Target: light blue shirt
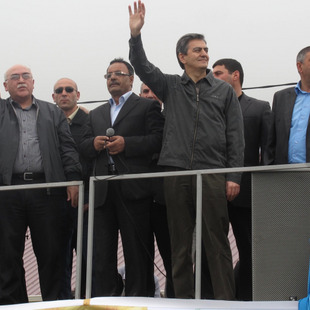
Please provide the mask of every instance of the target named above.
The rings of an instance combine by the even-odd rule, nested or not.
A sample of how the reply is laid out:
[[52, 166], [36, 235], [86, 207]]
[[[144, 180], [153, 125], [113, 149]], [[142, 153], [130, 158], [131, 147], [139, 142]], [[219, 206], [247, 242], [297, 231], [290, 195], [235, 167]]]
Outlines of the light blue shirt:
[[118, 115], [120, 111], [124, 104], [131, 95], [132, 93], [132, 91], [130, 91], [126, 93], [119, 98], [119, 103], [117, 106], [113, 98], [110, 98], [109, 101], [111, 107], [110, 111], [111, 115], [111, 123], [113, 127], [114, 122]]
[[288, 159], [289, 163], [306, 163], [306, 136], [309, 119], [310, 111], [310, 93], [300, 90], [300, 82], [296, 85], [295, 90], [297, 95], [292, 116], [291, 124], [289, 141], [288, 150]]

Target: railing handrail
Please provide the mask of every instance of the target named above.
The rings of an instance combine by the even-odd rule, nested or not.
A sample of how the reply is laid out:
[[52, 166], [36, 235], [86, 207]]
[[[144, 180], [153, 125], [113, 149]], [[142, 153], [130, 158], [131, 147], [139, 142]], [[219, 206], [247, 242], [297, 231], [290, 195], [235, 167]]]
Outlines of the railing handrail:
[[24, 190], [29, 189], [49, 188], [60, 187], [75, 186], [79, 186], [78, 214], [77, 248], [76, 251], [76, 285], [75, 298], [78, 299], [80, 298], [81, 278], [82, 254], [82, 245], [83, 225], [83, 221], [84, 189], [84, 181], [68, 181], [66, 182], [62, 182], [40, 183], [36, 183], [17, 185], [6, 185], [0, 186], [0, 191]]
[[305, 171], [310, 171], [310, 163], [303, 163], [299, 164], [289, 164], [279, 165], [257, 166], [230, 168], [220, 168], [196, 170], [187, 170], [168, 172], [141, 173], [135, 174], [112, 175], [98, 176], [90, 177], [89, 188], [89, 203], [88, 234], [87, 263], [86, 286], [86, 298], [91, 298], [92, 267], [93, 237], [94, 207], [95, 182], [104, 180], [109, 181], [130, 179], [147, 178], [167, 177], [172, 176], [197, 175], [196, 185], [197, 183], [196, 204], [196, 249], [197, 253], [196, 258], [196, 263], [195, 298], [200, 298], [201, 286], [201, 276], [200, 272], [201, 268], [201, 258], [199, 254], [201, 251], [201, 225], [202, 203], [202, 180], [201, 175], [206, 174], [220, 174], [249, 172], [292, 171], [300, 170]]
[[41, 183], [36, 183], [17, 185], [1, 185], [0, 187], [0, 191], [7, 191], [21, 189], [33, 189], [44, 188], [59, 187], [74, 186], [78, 186], [83, 185], [83, 181], [68, 181], [66, 182], [61, 182]]

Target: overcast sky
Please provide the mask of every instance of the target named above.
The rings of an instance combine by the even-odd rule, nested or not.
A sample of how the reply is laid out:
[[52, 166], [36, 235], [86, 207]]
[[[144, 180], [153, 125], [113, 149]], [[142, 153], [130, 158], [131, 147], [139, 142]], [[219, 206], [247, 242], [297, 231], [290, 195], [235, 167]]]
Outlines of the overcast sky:
[[[175, 55], [175, 45], [181, 35], [191, 32], [198, 32], [204, 34], [206, 38], [210, 56], [209, 69], [218, 58], [234, 58], [240, 61], [245, 71], [244, 87], [248, 87], [295, 82], [300, 79], [296, 69], [296, 55], [304, 47], [310, 45], [309, 34], [309, 23], [310, 1], [306, 0], [233, 0], [145, 0], [146, 10], [145, 26], [142, 30], [142, 37], [148, 58], [165, 73], [182, 74]], [[0, 73], [2, 77], [5, 71], [14, 64], [20, 63], [29, 66], [32, 70], [35, 81], [34, 95], [40, 99], [50, 101], [54, 83], [61, 77], [69, 77], [77, 82], [81, 95], [80, 101], [108, 99], [110, 96], [103, 76], [110, 61], [116, 57], [122, 57], [128, 61], [129, 20], [128, 13], [128, 5], [134, 3], [127, 0], [13, 0], [1, 0], [1, 12], [0, 25], [1, 33], [1, 52]], [[273, 88], [269, 90], [246, 91], [248, 95], [272, 102], [273, 93], [281, 88]], [[134, 92], [139, 93], [140, 80], [135, 77]], [[1, 83], [0, 91], [3, 98], [8, 96]]]

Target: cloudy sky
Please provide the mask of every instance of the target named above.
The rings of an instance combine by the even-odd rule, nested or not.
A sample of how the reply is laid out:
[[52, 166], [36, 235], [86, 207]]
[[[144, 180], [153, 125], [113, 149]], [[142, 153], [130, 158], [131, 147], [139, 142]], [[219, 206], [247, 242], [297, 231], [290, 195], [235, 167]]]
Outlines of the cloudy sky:
[[[189, 32], [199, 32], [205, 35], [209, 49], [210, 59], [209, 68], [219, 58], [227, 57], [239, 60], [243, 66], [245, 73], [244, 87], [248, 87], [295, 82], [299, 79], [295, 62], [297, 53], [304, 47], [310, 45], [309, 34], [309, 23], [310, 1], [306, 0], [185, 0], [145, 0], [146, 16], [142, 37], [149, 60], [159, 67], [164, 73], [182, 74], [175, 55], [175, 45], [180, 36]], [[21, 63], [31, 67], [35, 80], [35, 97], [52, 102], [51, 95], [55, 81], [62, 77], [69, 77], [77, 82], [81, 93], [80, 101], [108, 99], [110, 95], [107, 91], [104, 76], [109, 61], [116, 57], [122, 57], [128, 60], [129, 19], [128, 14], [128, 5], [134, 3], [127, 0], [13, 0], [1, 0], [1, 16], [0, 20], [1, 38], [1, 52], [0, 73], [2, 77], [6, 70], [14, 64]], [[272, 102], [273, 93], [282, 88], [273, 88], [268, 90], [259, 90], [247, 91], [248, 95]], [[140, 80], [135, 77], [134, 92], [139, 93]], [[1, 83], [0, 93], [4, 99], [8, 96]]]

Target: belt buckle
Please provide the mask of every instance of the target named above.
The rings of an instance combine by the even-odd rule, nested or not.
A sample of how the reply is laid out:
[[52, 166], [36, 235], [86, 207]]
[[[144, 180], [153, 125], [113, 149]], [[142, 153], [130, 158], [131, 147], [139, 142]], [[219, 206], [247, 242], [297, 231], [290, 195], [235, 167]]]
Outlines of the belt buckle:
[[33, 179], [33, 173], [31, 172], [24, 172], [23, 176], [23, 180], [26, 181], [32, 181]]

